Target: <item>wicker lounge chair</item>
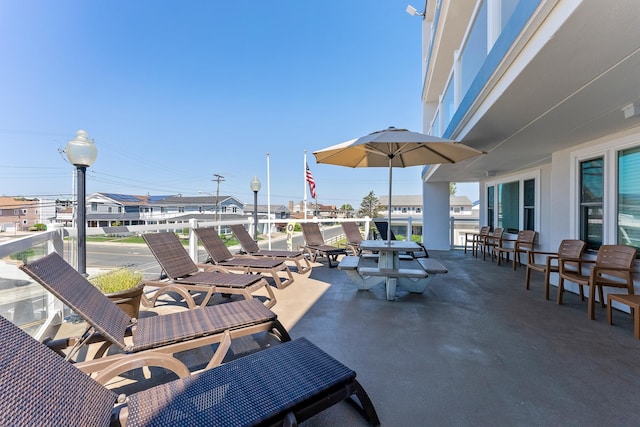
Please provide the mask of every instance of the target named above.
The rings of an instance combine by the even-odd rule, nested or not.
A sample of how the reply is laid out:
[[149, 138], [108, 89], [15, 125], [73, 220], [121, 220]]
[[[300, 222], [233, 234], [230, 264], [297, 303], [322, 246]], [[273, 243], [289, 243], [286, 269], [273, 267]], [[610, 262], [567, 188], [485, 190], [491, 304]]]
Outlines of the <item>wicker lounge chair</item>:
[[[387, 232], [391, 233], [390, 234], [390, 240], [396, 240], [396, 237], [392, 230], [388, 227], [388, 223], [385, 221], [378, 221], [374, 220], [374, 223], [380, 235], [382, 240], [387, 240]], [[420, 247], [420, 250], [418, 251], [411, 252], [406, 255], [401, 255], [401, 259], [418, 258], [429, 258], [428, 252], [426, 248], [422, 243], [416, 242]]]
[[298, 273], [305, 274], [311, 271], [312, 267], [308, 260], [305, 256], [303, 252], [299, 251], [273, 250], [262, 250], [251, 237], [243, 225], [239, 224], [229, 226], [240, 243], [243, 251], [250, 256], [263, 256], [292, 262], [296, 265]]
[[149, 285], [160, 287], [160, 291], [154, 295], [154, 304], [161, 293], [178, 292], [186, 301], [190, 308], [196, 305], [190, 292], [204, 293], [204, 297], [199, 306], [205, 306], [216, 291], [225, 294], [238, 294], [248, 300], [253, 298], [253, 293], [261, 289], [266, 289], [269, 298], [264, 303], [270, 309], [276, 302], [276, 298], [268, 282], [259, 275], [241, 275], [229, 272], [211, 265], [204, 267], [205, 271], [201, 271], [189, 256], [176, 235], [170, 232], [144, 234], [143, 237], [154, 256], [168, 277], [171, 281], [148, 281]]
[[343, 222], [341, 224], [347, 240], [346, 249], [352, 253], [352, 255], [356, 256], [360, 255], [362, 251], [360, 247], [360, 243], [362, 242], [362, 236], [359, 229], [358, 225], [354, 222]]
[[[189, 369], [172, 354], [213, 344], [219, 344], [206, 368], [210, 368], [221, 363], [233, 338], [269, 331], [281, 340], [290, 341], [288, 333], [278, 320], [276, 315], [256, 299], [243, 300], [158, 316], [133, 319], [120, 309], [82, 275], [74, 269], [58, 254], [54, 252], [42, 258], [19, 267], [89, 323], [82, 337], [51, 343], [51, 347], [61, 352], [71, 347], [65, 355], [66, 360], [74, 360], [80, 349], [93, 342], [102, 343], [92, 360], [81, 361], [75, 365], [86, 373], [97, 373], [96, 379], [102, 383], [146, 360], [159, 359], [163, 366], [182, 376], [188, 375]], [[111, 346], [118, 348], [122, 352], [102, 357]]]
[[308, 253], [314, 263], [319, 255], [326, 257], [330, 268], [334, 267], [331, 260], [336, 261], [338, 256], [346, 253], [345, 249], [343, 248], [325, 244], [324, 239], [317, 223], [301, 223], [305, 244], [304, 251]]
[[[259, 273], [263, 275], [268, 275], [272, 277], [278, 289], [284, 289], [294, 281], [293, 275], [284, 260], [279, 260], [271, 258], [244, 256], [234, 256], [219, 237], [215, 228], [200, 228], [194, 230], [209, 255], [211, 263], [229, 270], [247, 273]], [[284, 273], [286, 277], [279, 276], [280, 271]]]
[[0, 315], [0, 359], [2, 367], [0, 378], [0, 426], [107, 426], [111, 425], [152, 426], [195, 426], [295, 425], [346, 399], [357, 401], [371, 425], [380, 425], [373, 403], [357, 380], [354, 372], [303, 338], [257, 352], [191, 377], [172, 381], [125, 396], [108, 389], [80, 371]]

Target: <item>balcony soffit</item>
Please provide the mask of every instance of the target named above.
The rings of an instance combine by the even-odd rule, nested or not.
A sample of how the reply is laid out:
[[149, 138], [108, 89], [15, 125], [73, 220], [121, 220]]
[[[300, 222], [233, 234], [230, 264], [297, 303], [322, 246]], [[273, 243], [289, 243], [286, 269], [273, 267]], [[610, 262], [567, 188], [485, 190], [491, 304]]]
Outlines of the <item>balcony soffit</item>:
[[553, 152], [605, 136], [640, 126], [640, 118], [625, 119], [622, 107], [631, 103], [640, 103], [640, 25], [640, 3], [634, 0], [623, 0], [603, 9], [598, 2], [583, 2], [543, 45], [528, 64], [498, 94], [495, 88], [491, 105], [480, 106], [476, 111], [482, 111], [455, 138], [490, 154], [460, 164], [439, 166], [432, 171], [430, 179], [434, 181], [473, 181], [486, 178], [486, 171], [507, 172], [521, 170], [550, 162]]

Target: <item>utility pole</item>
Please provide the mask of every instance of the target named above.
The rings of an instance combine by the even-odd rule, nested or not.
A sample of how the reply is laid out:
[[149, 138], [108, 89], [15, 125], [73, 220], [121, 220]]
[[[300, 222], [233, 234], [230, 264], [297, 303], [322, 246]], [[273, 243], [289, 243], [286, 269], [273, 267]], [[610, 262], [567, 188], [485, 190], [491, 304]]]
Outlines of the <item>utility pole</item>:
[[[215, 218], [217, 223], [219, 220], [219, 192], [220, 182], [224, 182], [224, 176], [223, 176], [219, 174], [214, 174], [212, 175], [216, 178], [211, 181], [216, 181], [217, 184], [216, 189], [216, 213]], [[218, 224], [218, 234], [220, 234], [220, 227]]]

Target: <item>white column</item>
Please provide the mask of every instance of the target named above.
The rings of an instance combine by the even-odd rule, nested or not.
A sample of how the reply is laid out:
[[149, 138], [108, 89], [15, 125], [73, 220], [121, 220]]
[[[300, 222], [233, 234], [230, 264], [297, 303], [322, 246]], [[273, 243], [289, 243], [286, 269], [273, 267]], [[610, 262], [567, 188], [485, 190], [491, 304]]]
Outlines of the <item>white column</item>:
[[449, 235], [449, 182], [441, 182], [439, 183], [423, 183], [423, 242], [428, 249], [439, 250], [450, 250]]

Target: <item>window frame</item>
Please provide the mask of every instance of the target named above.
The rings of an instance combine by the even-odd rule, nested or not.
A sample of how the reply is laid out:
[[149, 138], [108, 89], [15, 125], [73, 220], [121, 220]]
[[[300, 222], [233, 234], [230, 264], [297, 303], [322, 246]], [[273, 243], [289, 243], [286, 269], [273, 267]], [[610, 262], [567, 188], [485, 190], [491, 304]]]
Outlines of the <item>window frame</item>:
[[579, 238], [580, 192], [580, 162], [586, 160], [600, 156], [604, 158], [603, 233], [602, 244], [618, 244], [618, 232], [617, 228], [618, 220], [618, 153], [636, 147], [640, 147], [640, 136], [636, 133], [629, 133], [616, 138], [611, 138], [598, 144], [570, 152], [570, 194], [572, 203], [570, 203], [570, 224], [571, 238]]
[[[502, 176], [496, 179], [484, 182], [484, 193], [487, 198], [486, 205], [486, 213], [487, 217], [486, 222], [489, 225], [493, 225], [492, 229], [498, 226], [499, 204], [499, 196], [498, 185], [517, 181], [519, 184], [519, 198], [518, 205], [519, 229], [522, 230], [524, 226], [524, 216], [525, 212], [524, 201], [524, 185], [525, 181], [534, 180], [534, 204], [533, 208], [534, 212], [534, 224], [533, 231], [539, 232], [541, 210], [540, 202], [541, 180], [541, 172], [540, 169], [529, 171], [517, 174]], [[489, 188], [494, 186], [493, 193], [494, 198], [493, 203], [493, 218], [489, 218]]]

